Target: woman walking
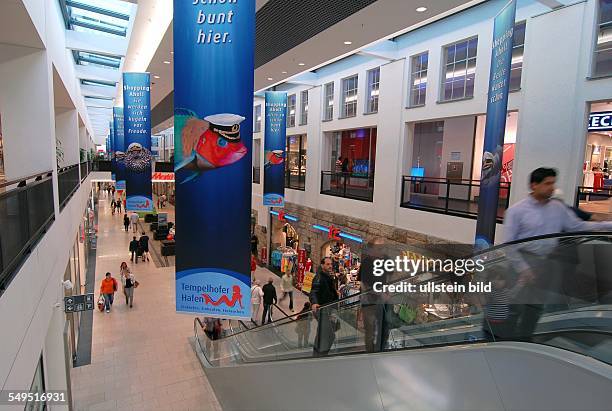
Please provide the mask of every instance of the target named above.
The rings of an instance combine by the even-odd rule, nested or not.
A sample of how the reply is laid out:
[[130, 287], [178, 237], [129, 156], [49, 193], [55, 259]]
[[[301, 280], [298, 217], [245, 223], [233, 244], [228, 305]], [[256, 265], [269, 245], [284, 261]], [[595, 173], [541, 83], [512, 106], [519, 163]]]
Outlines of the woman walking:
[[134, 290], [136, 281], [134, 275], [129, 268], [126, 262], [122, 262], [120, 270], [121, 276], [121, 280], [123, 285], [124, 293], [126, 300], [126, 305], [128, 305], [131, 309], [133, 305]]
[[256, 320], [259, 315], [259, 310], [264, 294], [259, 281], [255, 279], [254, 284], [251, 288], [251, 302], [252, 310], [251, 319], [253, 323], [257, 324]]
[[126, 232], [128, 232], [130, 224], [130, 220], [126, 213], [125, 215], [124, 213], [123, 224]]

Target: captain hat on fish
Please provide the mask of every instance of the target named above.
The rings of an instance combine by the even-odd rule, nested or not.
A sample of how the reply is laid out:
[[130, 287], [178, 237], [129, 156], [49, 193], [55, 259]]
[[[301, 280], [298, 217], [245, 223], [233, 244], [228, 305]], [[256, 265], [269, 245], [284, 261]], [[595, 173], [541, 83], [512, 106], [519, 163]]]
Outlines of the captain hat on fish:
[[228, 113], [221, 114], [216, 114], [205, 117], [204, 120], [209, 122], [209, 129], [230, 142], [236, 142], [240, 141], [240, 123], [245, 120], [245, 117], [239, 115]]

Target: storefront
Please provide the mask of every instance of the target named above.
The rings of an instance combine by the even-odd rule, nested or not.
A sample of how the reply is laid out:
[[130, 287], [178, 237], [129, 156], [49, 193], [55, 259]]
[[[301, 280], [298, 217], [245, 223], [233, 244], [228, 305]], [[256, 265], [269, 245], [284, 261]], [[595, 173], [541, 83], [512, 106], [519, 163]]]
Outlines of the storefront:
[[612, 102], [591, 103], [590, 112], [586, 136], [586, 143], [584, 159], [582, 167], [582, 178], [579, 183], [578, 194], [580, 208], [590, 212], [611, 214], [612, 210], [608, 201], [612, 194]]
[[300, 236], [296, 228], [298, 220], [298, 218], [294, 216], [286, 214], [281, 210], [272, 210], [270, 213], [270, 242], [271, 246], [270, 261], [270, 266], [278, 272], [283, 273], [287, 271], [292, 272], [297, 263], [297, 259], [300, 242]]
[[[175, 203], [175, 186], [174, 173], [170, 172], [154, 172], [152, 178], [152, 182], [153, 194], [159, 198], [163, 195], [165, 195], [166, 201], [172, 205], [176, 204]], [[160, 205], [158, 202], [157, 206], [159, 209]]]
[[287, 136], [286, 153], [286, 170], [285, 187], [288, 188], [298, 190], [305, 190], [306, 167], [307, 153], [307, 136], [305, 134], [299, 135]]

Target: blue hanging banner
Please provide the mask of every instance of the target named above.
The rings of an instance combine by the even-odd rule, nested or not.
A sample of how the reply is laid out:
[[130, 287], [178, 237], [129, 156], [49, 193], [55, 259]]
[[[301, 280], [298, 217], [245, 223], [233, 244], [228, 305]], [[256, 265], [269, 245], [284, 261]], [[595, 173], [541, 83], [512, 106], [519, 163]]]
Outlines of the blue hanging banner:
[[516, 6], [516, 0], [511, 0], [494, 19], [494, 29], [489, 82], [486, 120], [478, 210], [475, 245], [479, 249], [487, 248], [493, 245], [497, 220], [502, 160], [508, 100]]
[[252, 129], [255, 26], [255, 0], [194, 1], [174, 0], [174, 105], [176, 205], [176, 223], [179, 228], [176, 239], [176, 308], [178, 312], [194, 313], [223, 318], [250, 318], [250, 249], [252, 149]]
[[279, 207], [284, 207], [284, 200], [286, 131], [287, 92], [265, 92], [265, 115], [264, 156], [265, 160], [264, 165], [264, 184], [263, 201], [264, 206]]
[[150, 73], [123, 73], [124, 126], [125, 130], [125, 143], [126, 147], [124, 161], [126, 173], [126, 211], [149, 212], [153, 210], [152, 189], [151, 119], [150, 100]]
[[111, 179], [116, 183], [116, 174], [117, 166], [115, 156], [115, 148], [116, 144], [115, 141], [114, 124], [114, 120], [109, 122], [109, 139], [108, 137], [110, 147], [109, 154], [111, 161]]
[[125, 155], [124, 113], [123, 108], [121, 107], [113, 107], [113, 130], [116, 144], [113, 158], [115, 158], [116, 183], [116, 187], [118, 197], [121, 198], [126, 189], [126, 175], [124, 159]]

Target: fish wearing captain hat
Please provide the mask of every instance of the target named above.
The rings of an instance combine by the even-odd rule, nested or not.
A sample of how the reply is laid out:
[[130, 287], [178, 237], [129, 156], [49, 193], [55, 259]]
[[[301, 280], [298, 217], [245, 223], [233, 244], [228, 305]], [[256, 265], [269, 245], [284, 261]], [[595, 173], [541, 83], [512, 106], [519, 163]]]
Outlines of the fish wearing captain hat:
[[197, 165], [199, 169], [204, 170], [212, 169], [226, 166], [234, 163], [246, 155], [247, 149], [241, 141], [240, 130], [240, 124], [246, 118], [235, 114], [224, 113], [207, 116], [203, 119], [209, 123], [208, 129], [201, 135], [195, 148], [195, 156]]

